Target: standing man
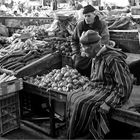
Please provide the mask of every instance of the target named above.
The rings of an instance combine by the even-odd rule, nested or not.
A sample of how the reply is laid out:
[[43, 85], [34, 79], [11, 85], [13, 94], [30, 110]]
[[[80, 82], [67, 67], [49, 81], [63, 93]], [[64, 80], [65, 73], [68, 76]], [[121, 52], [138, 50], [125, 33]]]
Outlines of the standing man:
[[72, 37], [72, 41], [71, 46], [72, 44], [72, 50], [73, 54], [72, 58], [74, 61], [76, 69], [83, 75], [87, 76], [88, 77], [90, 76], [91, 60], [92, 59], [88, 58], [82, 54], [81, 53], [81, 49], [80, 45], [79, 40], [83, 32], [85, 32], [90, 29], [93, 30], [97, 31], [102, 38], [101, 39], [101, 43], [104, 44], [108, 44], [109, 42], [109, 33], [107, 25], [105, 21], [101, 20], [97, 14], [98, 13], [96, 9], [92, 6], [90, 5], [88, 5], [84, 7], [83, 11], [84, 19], [78, 23], [75, 29]]
[[82, 49], [86, 56], [86, 57], [91, 58], [92, 64], [91, 74], [90, 78], [90, 82], [88, 86], [68, 94], [67, 97], [67, 116], [69, 121], [68, 134], [68, 138], [71, 139], [84, 136], [88, 133], [92, 135], [94, 139], [103, 139], [105, 134], [109, 133], [109, 128], [107, 114], [111, 108], [120, 107], [126, 103], [130, 96], [132, 89], [133, 81], [132, 76], [130, 73], [129, 68], [125, 60], [127, 56], [122, 52], [114, 48], [104, 45], [102, 45], [101, 41], [101, 37], [98, 32], [92, 30], [88, 30], [80, 36], [80, 41]]
[[55, 10], [57, 10], [57, 0], [52, 0], [52, 8], [53, 12]]

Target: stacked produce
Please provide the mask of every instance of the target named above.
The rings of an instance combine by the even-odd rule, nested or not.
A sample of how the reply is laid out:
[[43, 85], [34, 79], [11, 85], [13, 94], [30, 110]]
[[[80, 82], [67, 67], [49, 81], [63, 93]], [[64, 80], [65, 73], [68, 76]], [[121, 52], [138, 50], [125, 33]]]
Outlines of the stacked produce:
[[17, 78], [13, 75], [8, 74], [6, 73], [2, 73], [4, 74], [0, 74], [0, 84], [4, 82], [10, 81], [15, 79]]
[[137, 23], [132, 20], [131, 17], [125, 16], [121, 16], [123, 17], [117, 18], [116, 19], [111, 25], [110, 24], [108, 28], [111, 30], [126, 30], [133, 29], [137, 29]]
[[35, 78], [31, 78], [27, 81], [29, 82], [40, 87], [44, 87], [48, 89], [51, 89], [64, 92], [68, 92], [73, 91], [80, 88], [80, 87], [84, 87], [83, 86], [88, 84], [89, 82], [88, 78], [84, 76], [81, 76], [76, 69], [74, 69], [68, 66], [66, 66], [59, 69], [55, 69], [51, 71], [51, 72], [46, 75], [40, 76], [36, 76]]
[[0, 49], [4, 47], [5, 46], [9, 45], [10, 43], [10, 39], [9, 38], [11, 37], [7, 37], [1, 36], [0, 39]]
[[28, 38], [25, 42], [23, 41], [19, 38], [16, 38], [11, 44], [4, 48], [0, 49], [0, 65], [1, 67], [6, 69], [15, 71], [23, 67], [40, 58], [44, 56], [45, 55], [50, 54], [48, 53], [52, 52], [52, 49], [50, 48], [49, 47], [45, 41], [41, 41], [29, 39]]
[[53, 51], [58, 51], [63, 55], [65, 55], [70, 56], [72, 51], [71, 46], [70, 38], [65, 38], [55, 37], [51, 37], [49, 38], [45, 38], [44, 41], [45, 41], [48, 43], [48, 47], [49, 45], [51, 49], [52, 48]]
[[44, 24], [39, 26], [33, 25], [32, 25], [25, 27], [21, 30], [17, 30], [16, 33], [21, 34], [26, 33], [30, 33], [35, 34], [33, 35], [37, 38], [36, 39], [40, 40], [46, 38], [44, 37], [48, 37], [48, 32], [46, 30], [51, 26], [48, 24]]
[[0, 84], [4, 82], [10, 81], [16, 79], [15, 75], [14, 77], [14, 72], [12, 71], [0, 68]]

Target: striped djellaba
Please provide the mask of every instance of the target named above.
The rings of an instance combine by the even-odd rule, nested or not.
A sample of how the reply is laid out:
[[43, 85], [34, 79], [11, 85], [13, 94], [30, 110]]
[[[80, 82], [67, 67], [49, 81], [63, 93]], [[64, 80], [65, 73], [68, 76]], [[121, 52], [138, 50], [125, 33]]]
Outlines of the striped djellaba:
[[68, 131], [68, 138], [71, 139], [82, 136], [83, 135], [89, 133], [96, 139], [103, 139], [105, 135], [106, 134], [110, 131], [109, 128], [108, 118], [106, 113], [102, 112], [99, 111], [100, 106], [104, 103], [113, 108], [120, 107], [128, 100], [132, 90], [133, 82], [132, 77], [130, 73], [129, 68], [125, 61], [126, 57], [126, 56], [123, 52], [104, 46], [104, 47], [96, 56], [93, 60], [92, 62], [92, 66], [90, 84], [84, 89], [82, 88], [67, 95], [67, 109]]

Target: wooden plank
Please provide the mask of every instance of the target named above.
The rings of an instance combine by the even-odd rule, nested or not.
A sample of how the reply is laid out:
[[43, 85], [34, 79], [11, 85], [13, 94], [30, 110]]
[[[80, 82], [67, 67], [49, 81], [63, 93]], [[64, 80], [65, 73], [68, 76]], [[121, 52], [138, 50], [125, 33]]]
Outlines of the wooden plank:
[[21, 78], [22, 77], [27, 76], [31, 76], [39, 74], [44, 70], [46, 70], [46, 73], [48, 69], [52, 67], [50, 66], [54, 66], [52, 65], [59, 63], [57, 64], [61, 63], [61, 58], [59, 54], [60, 53], [52, 53], [54, 54], [49, 54], [41, 58], [36, 61], [33, 62], [17, 71], [15, 72], [17, 73], [16, 76]]
[[124, 53], [127, 55], [127, 59], [126, 60], [127, 64], [130, 64], [136, 61], [140, 60], [140, 54], [128, 53]]
[[52, 23], [54, 19], [51, 17], [10, 17], [4, 16], [6, 17], [0, 17], [0, 19], [2, 23], [3, 24], [7, 26], [8, 27], [19, 27], [21, 28], [25, 26], [33, 25], [37, 25], [50, 24]]
[[114, 33], [112, 32], [119, 33], [138, 33], [138, 30], [136, 29], [132, 29], [134, 30], [109, 30], [110, 33]]
[[135, 112], [128, 110], [118, 109], [114, 109], [116, 110], [112, 110], [111, 114], [111, 118], [120, 122], [125, 123], [130, 125], [135, 126], [140, 128], [140, 113]]

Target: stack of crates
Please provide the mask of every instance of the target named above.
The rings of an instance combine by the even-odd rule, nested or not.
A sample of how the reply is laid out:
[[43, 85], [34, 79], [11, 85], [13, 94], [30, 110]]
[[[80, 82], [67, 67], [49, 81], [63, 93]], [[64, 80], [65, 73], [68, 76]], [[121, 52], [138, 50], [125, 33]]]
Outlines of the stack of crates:
[[6, 82], [0, 84], [0, 136], [2, 136], [7, 133], [20, 127], [20, 109], [19, 94], [19, 90], [23, 89], [23, 83], [22, 79], [17, 79], [13, 80]]

